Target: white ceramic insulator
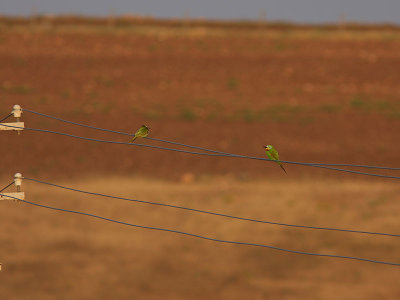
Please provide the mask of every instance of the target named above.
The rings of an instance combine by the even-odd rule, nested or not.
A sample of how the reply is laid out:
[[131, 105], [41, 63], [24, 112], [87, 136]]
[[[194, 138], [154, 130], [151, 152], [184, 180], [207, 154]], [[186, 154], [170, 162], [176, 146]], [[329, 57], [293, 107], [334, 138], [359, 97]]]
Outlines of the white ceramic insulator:
[[22, 183], [22, 180], [23, 178], [21, 173], [16, 173], [14, 176], [14, 180], [15, 186], [20, 187], [21, 187]]
[[20, 118], [22, 113], [22, 109], [20, 105], [14, 105], [13, 108], [12, 113], [15, 118]]

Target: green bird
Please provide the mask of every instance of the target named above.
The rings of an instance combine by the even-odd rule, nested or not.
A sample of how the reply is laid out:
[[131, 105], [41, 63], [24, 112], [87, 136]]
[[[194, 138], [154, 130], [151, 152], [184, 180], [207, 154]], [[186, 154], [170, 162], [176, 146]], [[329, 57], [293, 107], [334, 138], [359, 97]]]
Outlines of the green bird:
[[136, 139], [140, 137], [141, 138], [148, 136], [148, 135], [150, 128], [145, 125], [142, 125], [136, 132], [134, 137], [131, 141], [132, 144]]
[[270, 159], [277, 162], [283, 170], [286, 174], [287, 173], [283, 165], [279, 160], [279, 155], [277, 150], [271, 145], [268, 145], [264, 146], [266, 153], [269, 159]]

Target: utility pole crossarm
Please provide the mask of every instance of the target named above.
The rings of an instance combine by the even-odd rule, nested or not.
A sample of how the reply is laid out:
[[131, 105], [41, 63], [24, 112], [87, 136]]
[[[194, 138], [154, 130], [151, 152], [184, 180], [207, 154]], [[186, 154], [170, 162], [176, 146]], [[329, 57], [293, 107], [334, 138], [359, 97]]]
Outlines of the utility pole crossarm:
[[24, 128], [24, 122], [13, 122], [11, 123], [0, 123], [0, 130], [11, 130], [22, 131]]
[[0, 201], [5, 200], [18, 201], [18, 200], [14, 198], [17, 198], [21, 200], [24, 200], [25, 198], [25, 193], [23, 192], [11, 192], [7, 193], [0, 193], [3, 195], [0, 195]]

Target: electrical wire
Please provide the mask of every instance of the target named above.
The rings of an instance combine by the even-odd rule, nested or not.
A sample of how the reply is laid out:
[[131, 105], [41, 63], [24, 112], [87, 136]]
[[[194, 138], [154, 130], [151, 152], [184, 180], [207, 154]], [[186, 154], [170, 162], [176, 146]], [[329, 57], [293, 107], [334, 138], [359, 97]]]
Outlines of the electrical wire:
[[11, 113], [2, 119], [0, 119], [0, 122], [2, 122], [9, 118], [9, 117], [13, 115], [13, 113]]
[[0, 193], [7, 189], [9, 187], [14, 184], [14, 181], [12, 181], [12, 182], [2, 189], [1, 188]]
[[66, 123], [74, 125], [88, 128], [103, 131], [113, 133], [130, 136], [134, 136], [132, 134], [106, 129], [92, 126], [78, 123], [67, 120], [53, 116], [42, 113], [37, 112], [23, 108], [23, 112], [27, 112], [35, 114], [41, 116], [49, 118], [60, 121]]
[[[41, 113], [26, 109], [23, 109], [24, 112], [29, 112], [41, 116], [49, 118], [74, 125], [102, 131], [107, 132], [114, 133], [127, 136], [133, 136], [135, 135], [123, 132], [101, 128], [97, 127], [74, 122], [53, 116]], [[157, 138], [145, 137], [145, 139], [182, 146], [185, 147], [201, 150], [214, 153], [223, 154], [227, 156], [237, 156], [236, 154], [228, 153], [210, 149], [202, 147], [194, 146], [180, 143]], [[400, 170], [400, 168], [387, 167], [373, 166], [368, 165], [346, 164], [324, 163], [303, 163], [301, 164], [328, 166], [352, 167], [365, 168], [375, 169], [390, 170]]]
[[[400, 264], [356, 257], [315, 253], [299, 251], [281, 248], [273, 246], [260, 244], [223, 240], [180, 231], [169, 229], [138, 225], [119, 221], [87, 213], [64, 209], [43, 205], [23, 200], [10, 196], [10, 197], [28, 204], [49, 209], [77, 214], [83, 215], [128, 226], [140, 228], [174, 233], [222, 243], [235, 244], [262, 247], [292, 253], [315, 256], [348, 259], [396, 266], [400, 266]], [[184, 207], [159, 203], [113, 196], [70, 188], [25, 177], [24, 179], [70, 190], [88, 194], [142, 203], [181, 209], [224, 217], [254, 222], [271, 224], [276, 225], [311, 229], [328, 230], [357, 233], [400, 237], [400, 235], [384, 233], [342, 229], [299, 225], [280, 223], [233, 216], [219, 213]], [[251, 159], [255, 160], [272, 161], [271, 159], [233, 154], [195, 146], [188, 145], [160, 139], [147, 137], [146, 139], [187, 147], [209, 152], [212, 153], [203, 153], [187, 151], [179, 149], [161, 147], [157, 146], [119, 142], [89, 138], [48, 130], [24, 127], [24, 129], [33, 131], [50, 133], [91, 141], [116, 144], [131, 145], [158, 149], [198, 155], [221, 157], [231, 157]], [[365, 175], [396, 179], [400, 179], [400, 177], [368, 173], [329, 167], [330, 166], [341, 166], [391, 170], [400, 170], [400, 168], [383, 167], [366, 165], [344, 164], [307, 163], [279, 160], [284, 163], [323, 168], [339, 171]], [[134, 136], [132, 134], [91, 126], [69, 121], [48, 115], [24, 109], [24, 111], [51, 118], [64, 122], [93, 129], [129, 136]], [[1, 190], [0, 193], [13, 184], [12, 182]], [[13, 114], [9, 114], [8, 116], [0, 120], [3, 121]], [[3, 125], [8, 127], [21, 128], [16, 126]]]
[[[273, 162], [277, 162], [267, 158], [239, 155], [227, 155], [212, 153], [207, 153], [193, 152], [180, 149], [162, 147], [158, 146], [141, 144], [133, 143], [121, 142], [97, 139], [84, 137], [70, 134], [53, 131], [49, 130], [33, 128], [8, 125], [2, 125], [4, 126], [14, 128], [22, 128], [26, 130], [49, 133], [90, 141], [105, 143], [143, 147], [172, 151], [183, 153], [198, 155], [220, 157], [242, 158], [247, 159], [266, 161]], [[350, 173], [369, 176], [379, 177], [383, 178], [400, 179], [400, 177], [398, 176], [383, 175], [356, 171], [344, 169], [336, 168], [315, 164], [291, 161], [279, 160], [280, 162], [290, 164], [300, 165], [320, 168]]]
[[[41, 113], [26, 109], [24, 109], [24, 112], [28, 112], [49, 118], [70, 124], [83, 127], [106, 132], [114, 133], [127, 136], [134, 136], [134, 134], [127, 133], [119, 131], [112, 130], [96, 127], [67, 120], [53, 116]], [[214, 150], [201, 147], [188, 145], [176, 142], [160, 139], [148, 137], [143, 137], [146, 139], [177, 145], [190, 148], [207, 151], [207, 152], [220, 153], [218, 154], [232, 155], [232, 154], [224, 152]]]
[[49, 209], [59, 211], [82, 215], [103, 220], [106, 221], [123, 225], [128, 226], [145, 229], [173, 233], [192, 237], [211, 241], [220, 243], [240, 245], [252, 246], [272, 249], [284, 252], [312, 256], [325, 257], [341, 259], [345, 259], [354, 260], [373, 263], [380, 264], [390, 265], [399, 267], [400, 263], [389, 262], [357, 257], [350, 256], [346, 256], [330, 254], [323, 254], [308, 252], [287, 249], [273, 246], [269, 245], [246, 242], [233, 241], [213, 238], [196, 234], [181, 231], [170, 229], [155, 227], [134, 224], [116, 220], [88, 213], [54, 207], [40, 204], [21, 199], [14, 197], [10, 197], [25, 203], [35, 206]]
[[116, 199], [133, 202], [153, 205], [166, 207], [180, 209], [200, 213], [212, 215], [234, 219], [267, 224], [290, 227], [321, 230], [336, 231], [354, 233], [374, 235], [378, 235], [396, 237], [400, 237], [400, 234], [395, 234], [355, 230], [321, 227], [289, 224], [267, 221], [235, 216], [219, 213], [197, 209], [180, 206], [147, 201], [127, 198], [115, 196], [108, 195], [100, 193], [86, 191], [74, 188], [64, 186], [39, 180], [31, 178], [25, 177], [24, 176], [24, 180], [30, 181], [55, 187], [81, 193], [98, 196]]

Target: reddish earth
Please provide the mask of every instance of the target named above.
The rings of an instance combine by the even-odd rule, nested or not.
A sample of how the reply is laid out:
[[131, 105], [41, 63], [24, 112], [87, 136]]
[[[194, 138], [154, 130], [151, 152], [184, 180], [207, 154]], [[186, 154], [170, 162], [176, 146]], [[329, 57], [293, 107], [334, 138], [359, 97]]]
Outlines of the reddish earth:
[[[263, 156], [262, 144], [271, 143], [280, 150], [281, 159], [312, 162], [356, 163], [399, 166], [400, 92], [400, 34], [398, 28], [331, 29], [315, 27], [278, 29], [265, 27], [242, 28], [236, 34], [235, 27], [197, 25], [185, 29], [167, 24], [117, 26], [93, 25], [79, 25], [36, 23], [19, 24], [3, 20], [0, 33], [0, 97], [2, 114], [6, 116], [15, 102], [29, 109], [58, 116], [70, 120], [133, 133], [142, 122], [151, 126], [151, 136], [236, 153]], [[104, 173], [175, 177], [185, 172], [197, 174], [230, 173], [245, 176], [275, 174], [276, 168], [268, 164], [237, 159], [207, 158], [140, 148], [92, 143], [49, 134], [25, 131], [22, 136], [2, 132], [8, 146], [0, 149], [3, 162], [1, 174], [7, 175], [17, 170], [36, 175], [48, 174], [62, 176], [83, 173]], [[103, 134], [51, 121], [26, 113], [23, 117], [27, 127], [42, 128], [88, 136], [127, 141], [124, 137]], [[328, 174], [326, 171], [290, 166], [289, 173]]]

